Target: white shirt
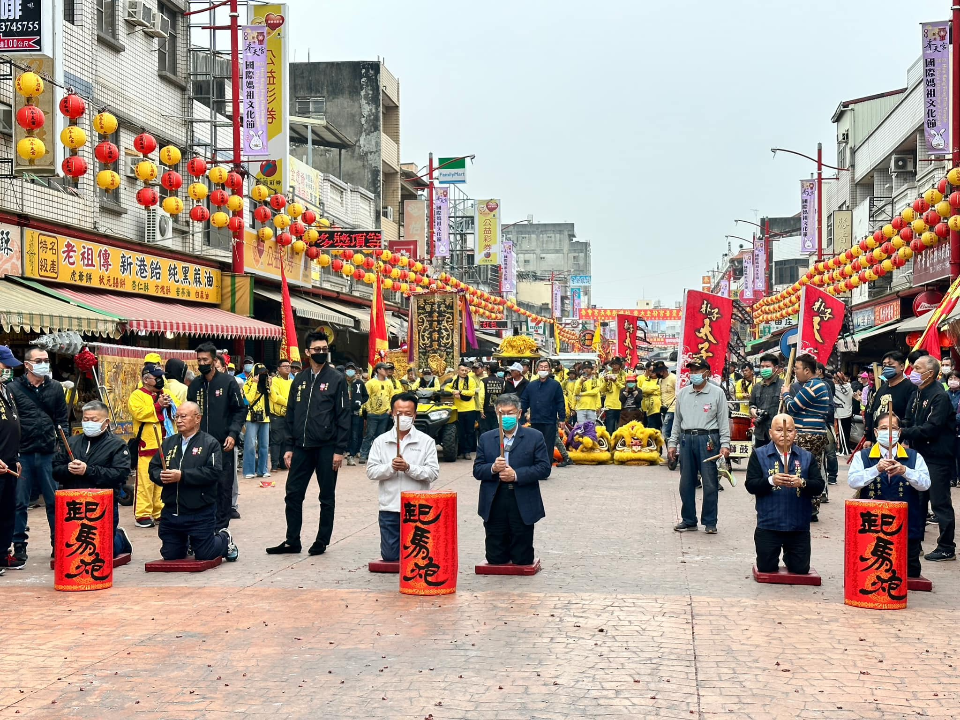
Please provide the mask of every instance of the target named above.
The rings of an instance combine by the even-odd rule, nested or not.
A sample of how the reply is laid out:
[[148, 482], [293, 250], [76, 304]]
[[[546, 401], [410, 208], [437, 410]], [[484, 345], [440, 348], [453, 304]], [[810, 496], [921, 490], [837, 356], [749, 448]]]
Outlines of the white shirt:
[[[871, 483], [881, 474], [877, 466], [865, 468], [862, 459], [861, 452], [856, 452], [848, 471], [848, 483], [851, 488], [859, 490]], [[928, 468], [922, 456], [917, 453], [915, 467], [914, 469], [906, 468], [905, 477], [910, 485], [920, 492], [930, 489], [931, 481]], [[891, 451], [879, 446], [881, 458], [891, 458]], [[894, 457], [894, 459], [906, 460], [905, 456], [900, 458]], [[902, 449], [898, 443], [897, 450]], [[874, 447], [880, 445], [875, 443]]]
[[392, 428], [373, 441], [367, 461], [366, 470], [368, 479], [379, 482], [379, 510], [390, 512], [401, 512], [401, 492], [421, 492], [430, 491], [433, 482], [439, 477], [439, 466], [435, 440], [413, 427], [401, 441], [400, 453], [410, 467], [405, 473], [393, 469], [392, 464], [397, 455], [397, 442], [396, 429]]
[[852, 389], [850, 383], [837, 383], [835, 386], [834, 402], [835, 406], [835, 417], [839, 419], [850, 418], [853, 413], [852, 407], [853, 399]]

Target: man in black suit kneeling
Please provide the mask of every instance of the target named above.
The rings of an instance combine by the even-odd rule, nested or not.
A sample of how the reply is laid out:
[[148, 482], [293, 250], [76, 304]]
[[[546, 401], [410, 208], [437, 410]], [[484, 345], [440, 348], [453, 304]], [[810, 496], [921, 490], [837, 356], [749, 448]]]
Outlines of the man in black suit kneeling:
[[486, 556], [487, 563], [494, 565], [512, 563], [516, 565], [531, 565], [534, 560], [533, 540], [535, 522], [546, 516], [538, 483], [550, 476], [552, 463], [542, 433], [533, 429], [520, 427], [521, 401], [515, 394], [503, 394], [497, 399], [496, 412], [503, 434], [503, 446], [501, 454], [500, 429], [494, 429], [483, 434], [479, 442], [473, 470], [475, 478], [480, 481], [478, 514], [484, 519]]

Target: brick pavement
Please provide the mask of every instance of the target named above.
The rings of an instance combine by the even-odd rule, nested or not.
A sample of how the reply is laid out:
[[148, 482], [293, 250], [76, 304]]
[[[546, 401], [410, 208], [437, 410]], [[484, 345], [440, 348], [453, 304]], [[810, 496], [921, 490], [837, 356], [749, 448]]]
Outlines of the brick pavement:
[[[441, 486], [459, 491], [460, 567], [458, 594], [435, 599], [400, 596], [396, 576], [369, 574], [365, 563], [377, 556], [376, 488], [357, 467], [341, 472], [334, 542], [326, 556], [267, 557], [262, 548], [283, 538], [282, 476], [271, 490], [242, 479], [241, 520], [231, 524], [241, 551], [240, 561], [199, 575], [144, 574], [141, 563], [158, 555], [156, 532], [134, 529], [125, 508], [124, 522], [135, 545], [135, 562], [117, 571], [113, 590], [84, 594], [55, 593], [44, 553], [35, 553], [26, 569], [0, 578], [4, 622], [0, 628], [0, 717], [149, 718], [343, 717], [508, 719], [592, 717], [671, 718], [953, 718], [960, 708], [960, 678], [952, 642], [958, 564], [924, 565], [936, 592], [912, 595], [906, 611], [873, 612], [842, 605], [842, 488], [814, 527], [813, 563], [824, 579], [820, 589], [758, 585], [750, 579], [754, 518], [751, 499], [740, 486], [721, 495], [719, 535], [671, 532], [678, 515], [677, 475], [662, 468], [581, 468], [556, 471], [543, 488], [548, 517], [538, 525], [536, 542], [545, 570], [532, 578], [475, 577], [471, 567], [482, 559], [482, 525], [476, 514], [476, 485], [465, 462], [442, 466]], [[310, 492], [304, 528], [317, 527], [316, 493]], [[31, 512], [30, 524], [43, 528], [41, 511]]]

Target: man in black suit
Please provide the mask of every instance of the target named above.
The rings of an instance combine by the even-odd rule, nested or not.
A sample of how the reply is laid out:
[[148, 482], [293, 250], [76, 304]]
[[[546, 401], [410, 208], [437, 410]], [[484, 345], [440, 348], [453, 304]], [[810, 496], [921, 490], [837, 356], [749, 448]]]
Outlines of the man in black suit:
[[481, 435], [473, 470], [474, 477], [480, 481], [480, 490], [478, 514], [484, 519], [486, 558], [489, 564], [531, 565], [534, 560], [533, 540], [535, 522], [546, 516], [538, 483], [550, 476], [552, 464], [542, 433], [533, 429], [520, 427], [521, 401], [515, 394], [503, 394], [497, 400], [496, 411], [503, 429], [504, 442], [502, 456], [500, 450], [499, 430], [495, 429]]

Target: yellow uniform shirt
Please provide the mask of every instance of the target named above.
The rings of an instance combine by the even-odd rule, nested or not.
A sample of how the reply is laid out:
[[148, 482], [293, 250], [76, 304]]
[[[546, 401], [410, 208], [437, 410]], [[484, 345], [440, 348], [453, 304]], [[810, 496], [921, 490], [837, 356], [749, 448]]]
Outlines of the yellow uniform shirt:
[[591, 378], [587, 380], [581, 379], [577, 381], [574, 392], [575, 406], [575, 410], [580, 411], [588, 410], [599, 411], [601, 407], [601, 391], [604, 385], [603, 381], [596, 378]]
[[607, 379], [604, 376], [604, 385], [603, 389], [604, 399], [604, 407], [613, 410], [621, 410], [620, 393], [625, 387], [626, 377], [625, 372], [621, 371], [612, 379]]
[[251, 376], [244, 384], [242, 391], [249, 407], [247, 421], [253, 422], [252, 412], [259, 412], [263, 418], [256, 421], [270, 423], [269, 415], [266, 411], [267, 401], [269, 397], [269, 393], [263, 395], [258, 389], [258, 376]]
[[139, 387], [131, 395], [128, 401], [128, 406], [133, 422], [133, 428], [134, 436], [140, 435], [140, 451], [156, 450], [158, 446], [157, 435], [163, 437], [163, 424], [158, 419], [153, 396]]
[[282, 417], [286, 415], [290, 389], [292, 384], [292, 377], [285, 379], [278, 375], [272, 379], [270, 391], [270, 411], [272, 415]]
[[652, 415], [659, 414], [661, 409], [661, 395], [659, 381], [655, 378], [638, 378], [638, 383], [643, 395], [641, 403], [641, 410], [648, 415]]
[[458, 412], [471, 412], [476, 410], [475, 399], [477, 392], [477, 381], [471, 374], [466, 378], [455, 377], [448, 387], [448, 390], [452, 392], [458, 389], [460, 393], [460, 397], [454, 399], [454, 406]]
[[672, 373], [668, 373], [667, 377], [663, 378], [659, 380], [660, 387], [661, 401], [662, 405], [667, 407], [667, 413], [675, 413], [676, 387], [676, 376]]
[[165, 394], [169, 395], [177, 407], [186, 402], [187, 398], [188, 387], [184, 384], [177, 380], [167, 378], [165, 381], [163, 390]]
[[391, 380], [388, 378], [383, 380], [375, 379], [371, 379], [366, 383], [366, 387], [369, 397], [366, 407], [368, 414], [375, 415], [384, 415], [390, 413], [391, 400], [395, 393], [395, 386]]
[[749, 400], [754, 383], [743, 379], [735, 381], [734, 386], [736, 400], [740, 401], [736, 406], [739, 413], [749, 415]]

